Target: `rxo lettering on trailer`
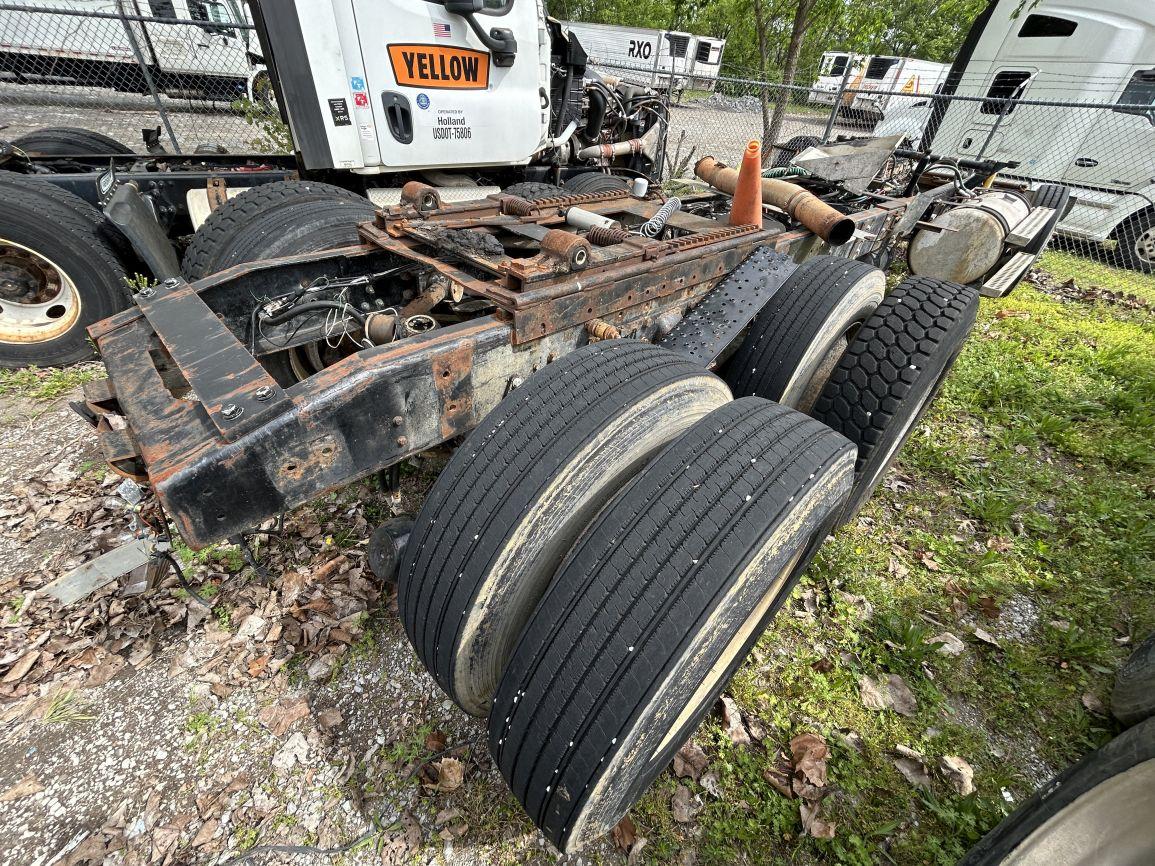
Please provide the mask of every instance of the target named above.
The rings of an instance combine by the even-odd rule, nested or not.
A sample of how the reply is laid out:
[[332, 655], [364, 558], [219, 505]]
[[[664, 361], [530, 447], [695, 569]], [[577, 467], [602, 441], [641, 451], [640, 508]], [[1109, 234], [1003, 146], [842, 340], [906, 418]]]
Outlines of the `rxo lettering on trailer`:
[[387, 47], [395, 79], [398, 85], [431, 89], [487, 89], [489, 81], [489, 55], [484, 52], [448, 46], [421, 44], [394, 44]]
[[652, 43], [648, 41], [631, 39], [628, 51], [628, 56], [634, 58], [649, 59], [652, 54]]

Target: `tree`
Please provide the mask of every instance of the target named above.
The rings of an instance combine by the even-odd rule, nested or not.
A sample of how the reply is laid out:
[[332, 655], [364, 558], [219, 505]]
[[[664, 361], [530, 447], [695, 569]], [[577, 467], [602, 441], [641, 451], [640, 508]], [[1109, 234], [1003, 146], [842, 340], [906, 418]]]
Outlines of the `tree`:
[[818, 0], [798, 0], [795, 12], [783, 70], [782, 85], [778, 90], [773, 113], [767, 129], [764, 123], [762, 150], [764, 161], [768, 160], [772, 146], [779, 135], [790, 93], [788, 88], [793, 85], [804, 36], [809, 25], [811, 15]]

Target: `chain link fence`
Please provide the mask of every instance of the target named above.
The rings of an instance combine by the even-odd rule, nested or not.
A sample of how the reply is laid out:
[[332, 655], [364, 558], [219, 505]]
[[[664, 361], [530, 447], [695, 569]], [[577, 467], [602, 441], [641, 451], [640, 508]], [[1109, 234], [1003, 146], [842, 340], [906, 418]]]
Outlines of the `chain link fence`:
[[[1071, 187], [1074, 203], [1061, 222], [1042, 261], [1064, 279], [1073, 277], [1079, 285], [1103, 285], [1112, 289], [1145, 288], [1147, 297], [1155, 297], [1155, 98], [1155, 70], [1119, 78], [1002, 69], [993, 74], [965, 75], [924, 82], [896, 81], [892, 87], [864, 86], [847, 76], [828, 89], [818, 88], [819, 70], [800, 71], [794, 85], [725, 76], [716, 77], [709, 91], [679, 88], [676, 80], [668, 85], [671, 99], [666, 170], [669, 177], [692, 177], [694, 162], [706, 154], [736, 164], [748, 139], [761, 140], [766, 168], [787, 166], [794, 155], [810, 145], [863, 136], [896, 136], [902, 148], [951, 159], [993, 161], [1002, 177], [1020, 181], [1033, 190], [1046, 183]], [[643, 66], [601, 63], [599, 72], [639, 84], [649, 83], [650, 71]], [[891, 178], [905, 178], [920, 164], [914, 157], [895, 159], [885, 169]], [[783, 108], [775, 127], [775, 106]]]
[[261, 47], [246, 5], [238, 0], [100, 0], [84, 4], [62, 1], [51, 4], [0, 3], [0, 135], [9, 141], [43, 127], [82, 127], [106, 134], [135, 150], [143, 150], [142, 130], [160, 128], [162, 144], [172, 153], [188, 153], [219, 145], [231, 151], [266, 150], [278, 144], [268, 127], [279, 123]]
[[[1155, 174], [1155, 69], [1125, 77], [1009, 69], [948, 79], [945, 65], [865, 62], [822, 65], [797, 71], [793, 85], [721, 74], [721, 41], [656, 31], [631, 34], [594, 26], [574, 25], [595, 73], [666, 91], [670, 102], [665, 170], [667, 177], [690, 177], [695, 160], [707, 154], [735, 162], [749, 139], [762, 139], [768, 167], [787, 165], [796, 151], [810, 144], [866, 135], [897, 135], [911, 149], [929, 149], [939, 156], [1009, 163], [1000, 173], [1035, 186], [1046, 183], [1071, 185], [1077, 201], [1061, 224], [1045, 258], [1082, 282], [1149, 280], [1155, 289]], [[187, 153], [220, 145], [232, 152], [288, 151], [250, 11], [241, 0], [98, 0], [81, 12], [70, 2], [24, 4], [0, 1], [0, 137], [11, 140], [43, 127], [77, 126], [98, 131], [142, 152], [141, 130], [161, 128], [161, 141], [169, 151]], [[898, 160], [888, 168], [896, 174], [917, 164]]]

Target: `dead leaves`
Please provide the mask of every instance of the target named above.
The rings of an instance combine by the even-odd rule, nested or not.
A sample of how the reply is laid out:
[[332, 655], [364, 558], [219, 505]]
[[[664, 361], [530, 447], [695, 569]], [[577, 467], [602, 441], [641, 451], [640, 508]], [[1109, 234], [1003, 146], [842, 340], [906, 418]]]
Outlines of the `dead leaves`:
[[310, 712], [308, 699], [304, 696], [295, 698], [284, 698], [260, 711], [257, 719], [276, 737], [281, 738], [293, 723], [308, 716]]
[[723, 695], [720, 700], [722, 708], [722, 716], [727, 735], [732, 743], [736, 745], [750, 745], [752, 741], [750, 735], [743, 722], [741, 713], [736, 703], [731, 697]]
[[633, 866], [642, 862], [641, 851], [647, 843], [647, 838], [637, 835], [637, 829], [632, 820], [627, 815], [615, 826], [612, 832], [612, 837], [617, 848], [627, 854], [627, 866]]
[[688, 741], [675, 755], [673, 761], [673, 768], [676, 776], [680, 778], [689, 778], [697, 782], [708, 765], [708, 758], [704, 751], [692, 741]]
[[953, 633], [945, 631], [931, 637], [927, 638], [925, 642], [929, 644], [938, 644], [936, 650], [939, 654], [949, 656], [957, 656], [964, 652], [966, 648], [965, 643]]
[[930, 792], [931, 786], [931, 780], [923, 756], [915, 750], [903, 745], [898, 745], [895, 750], [900, 755], [893, 763], [898, 772], [913, 786]]
[[790, 751], [793, 764], [791, 791], [800, 799], [800, 816], [804, 832], [816, 838], [831, 839], [835, 834], [835, 824], [820, 818], [820, 803], [827, 793], [827, 760], [829, 756], [829, 749], [824, 739], [816, 733], [807, 732], [794, 736], [790, 742]]
[[970, 764], [960, 757], [948, 755], [940, 758], [939, 765], [940, 769], [951, 785], [958, 794], [965, 797], [975, 792], [973, 781], [974, 771]]
[[9, 802], [27, 797], [45, 790], [44, 786], [36, 779], [30, 775], [23, 778], [9, 789], [0, 795], [0, 802]]
[[426, 765], [422, 768], [424, 777], [422, 783], [427, 790], [442, 792], [453, 792], [462, 786], [464, 777], [464, 766], [458, 758], [446, 757], [439, 761]]
[[680, 823], [691, 823], [704, 808], [704, 804], [699, 796], [691, 793], [685, 785], [678, 785], [671, 799], [671, 809], [674, 820]]
[[763, 778], [783, 796], [799, 800], [800, 817], [804, 832], [816, 838], [832, 839], [835, 834], [836, 824], [820, 818], [821, 802], [829, 794], [827, 761], [830, 755], [828, 744], [821, 735], [811, 732], [804, 732], [793, 737], [789, 744], [789, 754], [779, 751], [773, 764], [763, 769]]
[[874, 680], [862, 674], [859, 681], [860, 695], [863, 705], [870, 709], [881, 710], [890, 709], [906, 717], [912, 717], [917, 711], [917, 700], [901, 676], [894, 674], [888, 674]]

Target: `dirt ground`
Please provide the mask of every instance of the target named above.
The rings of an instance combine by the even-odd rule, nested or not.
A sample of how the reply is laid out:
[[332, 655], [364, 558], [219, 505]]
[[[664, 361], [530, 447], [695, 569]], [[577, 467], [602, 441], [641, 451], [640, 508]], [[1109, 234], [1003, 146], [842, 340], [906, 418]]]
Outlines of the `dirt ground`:
[[[115, 492], [120, 479], [102, 470], [91, 432], [66, 404], [75, 392], [47, 402], [0, 397], [0, 445], [7, 455], [0, 474], [0, 663], [0, 810], [4, 864], [221, 862], [257, 841], [288, 839], [332, 848], [373, 829], [372, 842], [338, 859], [345, 863], [407, 862], [418, 849], [447, 863], [489, 862], [516, 850], [521, 860], [556, 858], [530, 824], [519, 816], [480, 743], [484, 726], [455, 709], [421, 668], [392, 611], [396, 604], [364, 567], [365, 507], [388, 508], [383, 495], [367, 486], [348, 499], [292, 515], [285, 527], [293, 540], [257, 554], [276, 576], [266, 584], [240, 567], [232, 550], [192, 559], [185, 569], [214, 607], [207, 611], [169, 580], [143, 595], [123, 600], [111, 588], [65, 610], [39, 591], [49, 580], [127, 537], [133, 514]], [[289, 855], [273, 853], [262, 862], [284, 862]]]

